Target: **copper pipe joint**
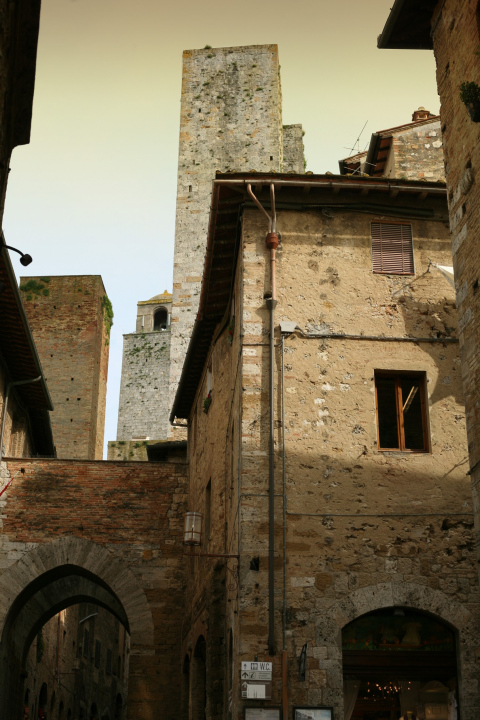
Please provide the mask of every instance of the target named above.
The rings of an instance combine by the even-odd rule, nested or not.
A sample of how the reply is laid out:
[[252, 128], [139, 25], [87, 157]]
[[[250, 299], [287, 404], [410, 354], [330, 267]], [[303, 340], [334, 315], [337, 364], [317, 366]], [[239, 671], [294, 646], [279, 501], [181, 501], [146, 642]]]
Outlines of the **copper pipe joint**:
[[279, 242], [279, 238], [277, 233], [275, 232], [271, 232], [267, 234], [266, 239], [266, 243], [267, 247], [271, 250], [275, 250], [278, 246]]

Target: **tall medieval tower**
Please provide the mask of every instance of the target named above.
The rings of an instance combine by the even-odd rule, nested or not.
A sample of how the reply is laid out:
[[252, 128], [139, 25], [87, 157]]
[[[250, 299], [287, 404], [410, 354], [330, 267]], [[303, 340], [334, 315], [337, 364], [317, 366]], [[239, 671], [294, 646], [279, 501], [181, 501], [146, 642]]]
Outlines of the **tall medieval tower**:
[[[243, 171], [304, 172], [303, 134], [301, 125], [282, 126], [281, 86], [277, 45], [262, 45], [227, 48], [208, 48], [184, 51], [183, 57], [173, 285], [169, 323], [161, 343], [146, 326], [137, 326], [136, 333], [125, 336], [117, 440], [109, 449], [109, 457], [137, 459], [139, 444], [171, 438], [183, 439], [182, 430], [174, 432], [168, 421], [197, 313], [205, 255], [212, 189], [216, 171]], [[160, 300], [157, 296], [146, 303], [139, 303], [139, 313], [144, 304], [154, 313]], [[136, 440], [126, 454], [126, 443]], [[168, 372], [168, 382], [163, 381]]]
[[206, 48], [202, 50], [188, 50], [183, 53], [183, 64], [174, 261], [170, 377], [170, 407], [172, 406], [197, 312], [205, 254], [212, 187], [216, 171], [284, 171], [304, 172], [302, 130], [300, 125], [282, 127], [281, 89], [278, 50], [276, 44], [227, 48]]

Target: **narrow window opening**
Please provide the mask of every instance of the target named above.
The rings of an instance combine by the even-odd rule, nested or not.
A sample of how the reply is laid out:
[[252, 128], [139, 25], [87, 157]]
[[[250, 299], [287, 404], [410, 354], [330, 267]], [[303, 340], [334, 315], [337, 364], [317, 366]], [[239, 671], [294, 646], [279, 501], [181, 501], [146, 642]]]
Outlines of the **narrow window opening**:
[[192, 185], [189, 185], [188, 190], [190, 194], [192, 191]]
[[375, 373], [378, 437], [379, 450], [428, 452], [427, 428], [425, 400], [425, 376], [421, 374], [403, 373]]
[[154, 331], [164, 331], [167, 329], [168, 315], [168, 311], [162, 307], [155, 311], [154, 318]]
[[211, 526], [211, 478], [206, 486], [205, 495], [205, 533], [204, 535], [206, 544], [207, 546], [210, 540]]
[[99, 640], [95, 640], [95, 667], [99, 668], [100, 667], [101, 649], [101, 644]]
[[259, 557], [255, 557], [250, 559], [250, 570], [258, 572], [260, 568], [260, 564]]
[[88, 659], [89, 643], [89, 632], [86, 628], [84, 631], [83, 656]]

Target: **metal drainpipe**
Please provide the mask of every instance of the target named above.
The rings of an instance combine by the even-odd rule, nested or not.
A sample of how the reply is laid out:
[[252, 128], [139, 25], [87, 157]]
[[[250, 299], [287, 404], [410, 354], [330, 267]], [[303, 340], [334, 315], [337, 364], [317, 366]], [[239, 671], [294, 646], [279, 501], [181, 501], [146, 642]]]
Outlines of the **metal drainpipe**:
[[274, 501], [275, 489], [274, 462], [274, 388], [275, 354], [274, 342], [276, 295], [276, 250], [279, 240], [276, 228], [275, 196], [273, 182], [270, 186], [271, 215], [269, 215], [252, 192], [251, 185], [247, 184], [247, 192], [257, 206], [269, 221], [269, 231], [266, 238], [266, 245], [270, 252], [271, 282], [271, 297], [265, 301], [270, 314], [269, 331], [269, 570], [268, 574], [269, 582], [268, 592], [269, 600], [268, 641], [269, 656], [275, 655], [275, 570], [274, 566], [275, 552], [275, 505]]
[[7, 411], [10, 388], [17, 386], [38, 382], [42, 379], [42, 375], [32, 379], [7, 383], [6, 388], [2, 417], [1, 429], [0, 434], [0, 463], [2, 460], [4, 455], [3, 450], [3, 443], [6, 420]]
[[285, 445], [285, 400], [284, 345], [284, 336], [282, 333], [281, 338], [281, 375], [282, 393], [281, 397], [282, 417], [282, 495], [283, 521], [282, 525], [283, 535], [283, 601], [282, 624], [282, 714], [283, 720], [288, 720], [288, 664], [286, 644], [286, 615], [287, 607], [286, 584], [286, 482], [286, 468]]

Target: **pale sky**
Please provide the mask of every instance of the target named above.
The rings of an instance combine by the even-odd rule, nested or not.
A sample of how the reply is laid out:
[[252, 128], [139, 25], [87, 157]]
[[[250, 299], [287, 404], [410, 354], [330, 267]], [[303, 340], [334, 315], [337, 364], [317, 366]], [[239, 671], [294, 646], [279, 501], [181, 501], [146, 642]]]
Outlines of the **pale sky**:
[[[279, 45], [283, 100], [283, 124], [303, 123], [307, 170], [338, 173], [338, 160], [348, 155], [366, 121], [359, 148], [364, 149], [373, 132], [411, 121], [412, 111], [422, 105], [435, 114], [439, 111], [433, 52], [377, 50], [376, 41], [388, 15], [392, 0], [246, 0], [242, 1], [186, 0], [175, 3], [158, 0], [43, 0], [31, 142], [13, 151], [4, 222], [6, 242], [31, 254], [34, 260], [25, 275], [101, 274], [115, 313], [111, 341], [105, 441], [115, 440], [122, 351], [122, 333], [135, 331], [136, 303], [172, 287], [172, 272], [182, 53], [183, 49], [274, 43]], [[23, 273], [14, 253], [12, 259], [18, 276]]]

